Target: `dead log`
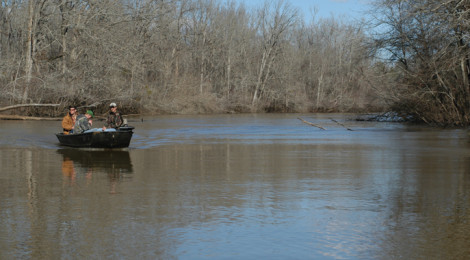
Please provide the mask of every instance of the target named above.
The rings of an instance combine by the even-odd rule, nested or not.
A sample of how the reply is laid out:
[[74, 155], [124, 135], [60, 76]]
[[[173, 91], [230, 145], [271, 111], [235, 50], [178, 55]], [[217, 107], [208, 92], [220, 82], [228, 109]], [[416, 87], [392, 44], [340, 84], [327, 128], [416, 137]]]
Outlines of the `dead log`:
[[0, 107], [0, 112], [16, 108], [25, 107], [56, 107], [61, 105], [59, 104], [17, 104], [19, 105], [14, 105], [1, 108]]
[[0, 120], [41, 120], [54, 121], [58, 121], [62, 120], [62, 118], [42, 117], [32, 117], [28, 116], [10, 115], [0, 115]]
[[326, 129], [320, 126], [307, 121], [299, 117], [297, 118], [302, 121], [302, 122], [315, 127], [319, 128], [323, 130], [327, 130]]
[[353, 131], [353, 130], [347, 127], [343, 124], [334, 119], [331, 118], [329, 119], [341, 126], [345, 128], [349, 131]]
[[[0, 115], [0, 120], [50, 120], [52, 121], [61, 120], [61, 118], [39, 117], [23, 116], [19, 115]], [[59, 104], [18, 104], [16, 105], [8, 106], [0, 108], [0, 112], [17, 108], [28, 107], [56, 107], [61, 105]]]

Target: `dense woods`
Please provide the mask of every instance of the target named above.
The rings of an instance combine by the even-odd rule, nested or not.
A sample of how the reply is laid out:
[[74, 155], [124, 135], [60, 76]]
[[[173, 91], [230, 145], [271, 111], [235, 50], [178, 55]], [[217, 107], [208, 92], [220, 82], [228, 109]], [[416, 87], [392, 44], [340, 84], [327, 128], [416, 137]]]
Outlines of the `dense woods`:
[[373, 20], [376, 31], [375, 39], [378, 46], [389, 59], [385, 68], [389, 85], [386, 97], [392, 101], [392, 109], [402, 114], [410, 116], [416, 120], [434, 125], [469, 125], [470, 114], [469, 91], [470, 73], [469, 69], [470, 61], [470, 2], [466, 0], [450, 0], [446, 1], [432, 0], [409, 1], [405, 0], [376, 0]]
[[[390, 109], [419, 121], [441, 125], [467, 125], [469, 121], [469, 26], [470, 4], [466, 1], [435, 1], [375, 0], [373, 12], [363, 21], [336, 17], [324, 18], [296, 9], [287, 0], [267, 1], [262, 5], [251, 9], [237, 1], [197, 0], [105, 0], [101, 1], [59, 0], [13, 1], [1, 1], [0, 12], [0, 105], [9, 105], [31, 103], [61, 103], [62, 107], [41, 111], [56, 115], [64, 113], [63, 108], [73, 103], [82, 106], [91, 106], [99, 112], [105, 111], [110, 101], [118, 102], [125, 113], [209, 113], [232, 112], [320, 112], [385, 111]], [[36, 110], [23, 110], [27, 114], [40, 113]]]

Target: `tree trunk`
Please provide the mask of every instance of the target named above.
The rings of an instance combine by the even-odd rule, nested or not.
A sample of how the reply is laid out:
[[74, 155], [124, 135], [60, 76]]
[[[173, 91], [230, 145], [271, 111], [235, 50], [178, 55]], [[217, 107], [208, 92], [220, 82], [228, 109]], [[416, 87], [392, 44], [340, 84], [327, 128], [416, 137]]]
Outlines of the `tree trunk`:
[[461, 60], [461, 68], [463, 84], [463, 88], [465, 91], [465, 93], [469, 93], [469, 75], [468, 71], [467, 62], [468, 62], [466, 57], [462, 57]]
[[62, 18], [61, 29], [62, 35], [61, 33], [62, 39], [62, 74], [65, 74], [67, 69], [66, 59], [67, 55], [66, 56], [67, 50], [67, 44], [66, 37], [68, 29], [68, 25], [67, 14], [65, 14], [66, 8], [67, 8], [66, 4], [67, 5], [66, 1], [62, 1], [62, 3], [60, 7], [61, 11]]
[[318, 79], [317, 95], [316, 100], [316, 108], [318, 111], [320, 104], [322, 90], [323, 78], [323, 69], [321, 69], [320, 73], [320, 77]]
[[204, 93], [203, 92], [204, 77], [204, 73], [205, 69], [204, 70], [205, 64], [205, 57], [204, 53], [206, 38], [206, 33], [204, 29], [203, 36], [201, 50], [201, 56], [200, 73], [200, 94]]
[[35, 1], [29, 1], [28, 15], [27, 36], [26, 48], [25, 57], [25, 71], [26, 83], [24, 89], [22, 100], [23, 103], [27, 103], [26, 102], [28, 98], [28, 94], [29, 86], [31, 81], [32, 75], [33, 59], [32, 54], [33, 56], [34, 42], [34, 30], [33, 32], [34, 24], [34, 5]]
[[252, 103], [252, 107], [254, 107], [257, 102], [258, 98], [259, 92], [260, 91], [263, 79], [263, 75], [266, 67], [269, 56], [270, 56], [271, 48], [268, 48], [270, 49], [264, 51], [263, 54], [261, 62], [260, 67], [258, 74], [258, 77], [255, 89], [253, 96]]
[[230, 48], [228, 52], [227, 69], [227, 87], [226, 97], [228, 100], [230, 96], [231, 82], [231, 53]]

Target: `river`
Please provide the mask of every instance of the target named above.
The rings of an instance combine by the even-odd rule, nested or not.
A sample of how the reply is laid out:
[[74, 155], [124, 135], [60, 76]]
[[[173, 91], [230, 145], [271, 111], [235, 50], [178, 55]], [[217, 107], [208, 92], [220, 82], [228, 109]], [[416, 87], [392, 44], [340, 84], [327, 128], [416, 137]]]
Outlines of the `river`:
[[[249, 114], [239, 115], [164, 116], [129, 118], [129, 124], [136, 128], [129, 148], [117, 150], [64, 148], [60, 146], [54, 134], [60, 130], [60, 121], [0, 121], [0, 259], [318, 259], [466, 259], [470, 254], [470, 138], [464, 129], [440, 129], [396, 123], [362, 122], [354, 120], [355, 115], [339, 114]], [[323, 130], [301, 122], [298, 117], [323, 127]], [[351, 129], [347, 130], [332, 119]]]

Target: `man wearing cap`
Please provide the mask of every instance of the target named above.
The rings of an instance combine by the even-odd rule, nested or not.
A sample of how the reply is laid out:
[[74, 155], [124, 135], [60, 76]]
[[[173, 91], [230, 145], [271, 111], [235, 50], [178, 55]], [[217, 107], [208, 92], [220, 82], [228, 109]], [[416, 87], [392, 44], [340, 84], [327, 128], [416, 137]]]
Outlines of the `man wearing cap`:
[[104, 127], [103, 125], [103, 131], [107, 129], [108, 128], [116, 128], [120, 127], [123, 123], [123, 121], [122, 117], [118, 111], [117, 110], [117, 106], [114, 102], [109, 105], [110, 109], [105, 125]]
[[91, 122], [90, 124], [91, 119], [94, 115], [92, 111], [91, 110], [87, 110], [87, 112], [83, 115], [78, 115], [76, 121], [74, 128], [74, 133], [77, 134], [85, 132], [87, 130], [91, 129]]
[[72, 105], [70, 106], [69, 107], [69, 111], [66, 116], [65, 115], [62, 121], [63, 133], [67, 135], [73, 132], [74, 125], [76, 120], [76, 107]]

